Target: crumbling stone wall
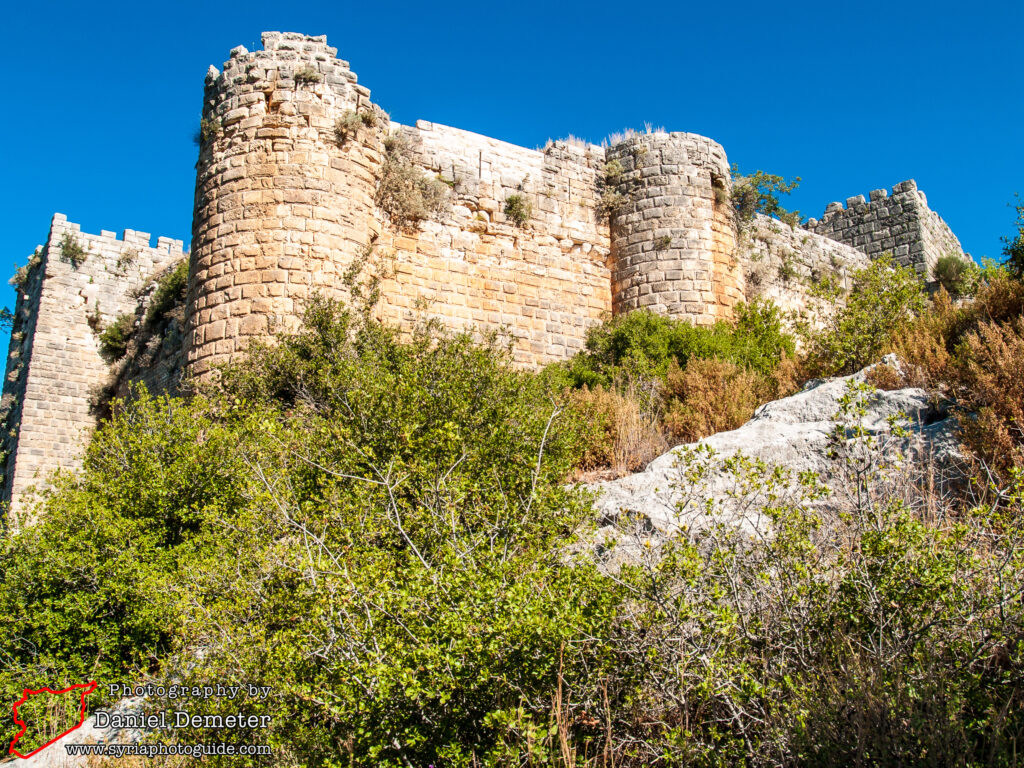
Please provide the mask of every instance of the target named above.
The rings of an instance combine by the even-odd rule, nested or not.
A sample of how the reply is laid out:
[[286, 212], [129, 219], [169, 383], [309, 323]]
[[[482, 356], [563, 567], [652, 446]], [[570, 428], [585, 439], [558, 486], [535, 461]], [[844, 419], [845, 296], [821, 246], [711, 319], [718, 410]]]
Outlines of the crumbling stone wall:
[[827, 280], [846, 293], [852, 288], [851, 273], [869, 265], [870, 257], [853, 247], [830, 239], [800, 227], [792, 227], [778, 220], [757, 213], [753, 220], [743, 225], [740, 232], [738, 255], [745, 271], [746, 301], [760, 296], [787, 311], [801, 312], [813, 304], [810, 296], [815, 288]]
[[830, 203], [821, 219], [809, 219], [807, 229], [830, 239], [850, 245], [875, 259], [888, 251], [900, 265], [912, 267], [926, 279], [931, 279], [933, 266], [940, 257], [950, 254], [966, 258], [961, 245], [946, 223], [927, 206], [927, 199], [912, 179], [894, 185], [891, 194], [884, 189], [873, 190], [868, 201], [861, 195], [848, 198], [845, 206], [839, 202]]
[[[85, 234], [62, 214], [55, 214], [39, 260], [20, 289], [16, 307], [18, 324], [11, 336], [3, 397], [9, 412], [3, 446], [6, 454], [3, 500], [10, 502], [10, 519], [17, 525], [24, 511], [23, 495], [30, 486], [45, 483], [46, 475], [57, 469], [73, 469], [79, 467], [85, 441], [96, 422], [91, 400], [110, 374], [108, 363], [100, 354], [98, 332], [122, 314], [135, 312], [138, 293], [150, 277], [166, 265], [184, 258], [182, 241], [161, 236], [154, 247], [150, 247], [150, 234], [126, 230], [120, 240], [109, 230], [97, 235]], [[60, 245], [66, 234], [84, 249], [84, 261], [70, 264]]]

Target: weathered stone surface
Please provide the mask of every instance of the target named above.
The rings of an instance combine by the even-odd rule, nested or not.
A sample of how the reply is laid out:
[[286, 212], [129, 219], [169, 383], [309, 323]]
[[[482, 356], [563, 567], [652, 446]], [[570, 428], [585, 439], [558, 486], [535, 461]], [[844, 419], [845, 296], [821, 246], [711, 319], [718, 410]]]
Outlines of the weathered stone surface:
[[[762, 405], [749, 422], [736, 430], [715, 434], [699, 443], [710, 447], [723, 459], [740, 452], [746, 456], [784, 467], [796, 473], [808, 470], [826, 479], [833, 470], [832, 460], [828, 458], [829, 438], [835, 426], [840, 399], [847, 391], [847, 384], [864, 380], [865, 372], [812, 384], [793, 396]], [[645, 471], [614, 480], [594, 484], [590, 488], [599, 493], [595, 508], [604, 524], [614, 524], [624, 511], [641, 515], [656, 529], [670, 532], [679, 520], [677, 504], [682, 497], [678, 489], [680, 478], [676, 464], [680, 451], [694, 446], [681, 446], [650, 462]], [[902, 415], [899, 422], [911, 432], [909, 440], [893, 442], [893, 447], [909, 453], [929, 452], [941, 463], [951, 463], [958, 456], [952, 417], [936, 413], [922, 389], [908, 388], [894, 391], [880, 391], [872, 399], [862, 424], [872, 435], [885, 436], [890, 434], [889, 418]], [[701, 501], [709, 495], [728, 506], [728, 493], [735, 484], [726, 472], [718, 472], [707, 479]], [[694, 519], [688, 516], [687, 523], [693, 525]]]
[[[91, 407], [92, 394], [106, 382], [108, 365], [99, 352], [98, 331], [123, 314], [135, 312], [138, 301], [135, 295], [154, 274], [185, 257], [181, 241], [163, 237], [151, 248], [149, 234], [126, 229], [120, 240], [108, 231], [100, 235], [87, 234], [61, 214], [55, 215], [38, 263], [30, 269], [18, 293], [3, 390], [4, 406], [8, 408], [7, 429], [2, 438], [5, 455], [3, 499], [11, 501], [10, 514], [16, 523], [21, 512], [20, 497], [32, 485], [44, 486], [47, 475], [58, 469], [76, 469], [96, 418]], [[62, 252], [61, 242], [67, 236], [84, 250], [81, 262], [72, 264]]]
[[863, 195], [848, 198], [845, 209], [841, 203], [831, 203], [820, 220], [811, 220], [806, 228], [817, 234], [854, 247], [873, 258], [888, 252], [903, 266], [910, 266], [927, 279], [931, 279], [933, 267], [939, 258], [946, 255], [965, 256], [960, 242], [940, 216], [928, 208], [926, 198], [912, 179], [894, 185], [891, 196], [883, 189], [870, 192], [870, 202], [866, 202]]
[[[39, 752], [27, 758], [19, 759], [17, 763], [21, 768], [85, 768], [98, 762], [100, 758], [93, 756], [69, 755], [66, 748], [67, 744], [131, 744], [138, 743], [146, 733], [142, 729], [132, 728], [98, 727], [97, 719], [94, 715], [86, 718], [81, 726]], [[123, 699], [105, 710], [115, 715], [141, 715], [143, 711], [143, 697], [132, 697]]]

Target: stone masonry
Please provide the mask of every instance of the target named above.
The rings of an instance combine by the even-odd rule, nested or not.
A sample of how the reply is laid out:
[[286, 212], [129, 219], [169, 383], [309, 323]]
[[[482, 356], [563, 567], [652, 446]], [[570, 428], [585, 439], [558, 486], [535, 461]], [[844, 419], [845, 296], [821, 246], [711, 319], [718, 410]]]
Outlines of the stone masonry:
[[[209, 67], [204, 88], [187, 297], [156, 330], [141, 321], [155, 280], [186, 256], [181, 241], [159, 238], [154, 249], [144, 233], [86, 235], [58, 213], [46, 244], [18, 278], [18, 300], [4, 386], [4, 496], [15, 524], [29, 515], [24, 492], [53, 470], [79, 467], [86, 437], [98, 419], [94, 395], [100, 387], [123, 395], [134, 382], [166, 392], [183, 376], [210, 377], [218, 364], [243, 354], [249, 341], [297, 327], [309, 298], [317, 293], [350, 301], [359, 279], [379, 280], [378, 318], [405, 328], [432, 317], [452, 328], [508, 334], [517, 366], [533, 367], [568, 358], [583, 347], [588, 330], [613, 314], [644, 308], [702, 324], [731, 319], [736, 304], [762, 295], [791, 310], [806, 309], [811, 285], [829, 279], [848, 288], [850, 274], [887, 250], [927, 276], [939, 255], [963, 251], [912, 181], [829, 207], [823, 217], [797, 229], [762, 216], [739, 228], [730, 202], [731, 174], [723, 147], [696, 134], [655, 132], [629, 135], [607, 147], [567, 139], [533, 150], [435, 123], [400, 126], [370, 100], [370, 92], [323, 37], [267, 32], [260, 52], [237, 46], [221, 69]], [[398, 158], [411, 167], [418, 182], [444, 192], [436, 211], [414, 222], [397, 220], [378, 204], [382, 180]], [[138, 329], [128, 358], [111, 365], [99, 352], [98, 332], [122, 314], [132, 314]], [[88, 250], [79, 265], [62, 260], [61, 241], [67, 233]], [[514, 201], [530, 214], [517, 221], [507, 213]]]
[[[83, 233], [61, 213], [54, 216], [47, 241], [27, 268], [20, 282], [2, 396], [5, 412], [3, 501], [11, 501], [11, 521], [19, 522], [19, 500], [32, 485], [45, 485], [46, 476], [54, 470], [78, 468], [87, 437], [97, 421], [92, 406], [95, 393], [106, 381], [110, 366], [100, 353], [96, 329], [107, 325], [122, 314], [134, 313], [137, 303], [134, 293], [142, 289], [150, 277], [168, 265], [185, 258], [182, 241], [160, 237], [152, 248], [149, 234], [125, 229], [121, 239], [106, 230], [97, 236]], [[85, 250], [81, 262], [72, 264], [64, 252], [62, 242], [76, 243]]]
[[841, 202], [830, 203], [821, 219], [810, 219], [806, 228], [815, 233], [856, 248], [873, 258], [889, 252], [902, 266], [911, 266], [927, 279], [931, 277], [931, 271], [940, 257], [950, 255], [966, 258], [959, 241], [941, 217], [927, 207], [926, 197], [913, 180], [908, 180], [894, 186], [891, 195], [884, 189], [873, 190], [868, 201], [863, 195], [847, 198], [845, 207]]

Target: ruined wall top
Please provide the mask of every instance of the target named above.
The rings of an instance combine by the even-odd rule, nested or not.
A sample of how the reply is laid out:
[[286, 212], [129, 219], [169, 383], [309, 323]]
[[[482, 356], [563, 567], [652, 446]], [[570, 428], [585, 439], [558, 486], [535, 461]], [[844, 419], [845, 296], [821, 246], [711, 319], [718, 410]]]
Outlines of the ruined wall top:
[[872, 190], [867, 200], [862, 194], [847, 198], [845, 205], [841, 202], [831, 202], [820, 220], [812, 218], [807, 223], [808, 230], [854, 247], [873, 258], [889, 252], [901, 265], [912, 267], [925, 277], [930, 278], [935, 264], [941, 256], [952, 255], [967, 258], [958, 240], [944, 221], [928, 207], [927, 199], [914, 180], [906, 180], [894, 186], [890, 192], [884, 189]]

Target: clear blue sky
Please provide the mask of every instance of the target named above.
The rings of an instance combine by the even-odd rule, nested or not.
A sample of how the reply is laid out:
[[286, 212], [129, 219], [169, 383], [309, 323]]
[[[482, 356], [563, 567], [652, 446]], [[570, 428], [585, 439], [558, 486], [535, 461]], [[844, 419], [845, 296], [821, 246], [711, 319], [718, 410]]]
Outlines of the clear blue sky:
[[[434, 120], [530, 147], [570, 134], [597, 142], [613, 131], [650, 124], [714, 137], [743, 170], [760, 169], [804, 180], [789, 202], [806, 216], [819, 216], [827, 203], [913, 178], [975, 257], [1000, 255], [1000, 237], [1013, 231], [1012, 195], [1024, 191], [1024, 92], [1020, 47], [1024, 41], [1024, 2], [923, 1], [799, 2], [540, 2], [319, 2], [13, 3], [4, 14], [3, 71], [7, 71], [2, 132], [2, 198], [5, 277], [45, 238], [52, 213], [61, 212], [90, 232], [130, 228], [189, 240], [196, 152], [192, 139], [199, 118], [204, 74], [209, 64], [221, 65], [234, 45], [257, 46], [263, 29], [327, 35], [383, 108], [401, 123]], [[13, 308], [14, 293], [4, 282], [0, 302]]]

